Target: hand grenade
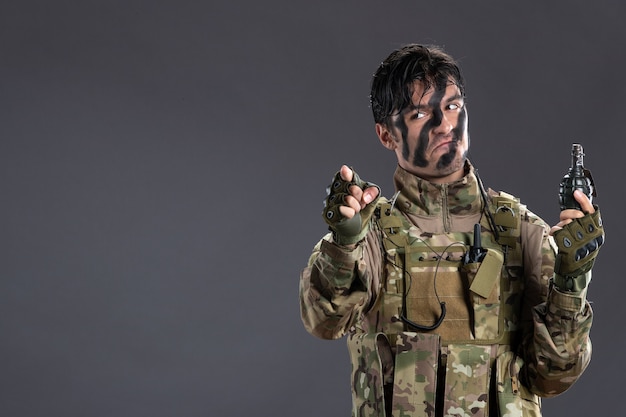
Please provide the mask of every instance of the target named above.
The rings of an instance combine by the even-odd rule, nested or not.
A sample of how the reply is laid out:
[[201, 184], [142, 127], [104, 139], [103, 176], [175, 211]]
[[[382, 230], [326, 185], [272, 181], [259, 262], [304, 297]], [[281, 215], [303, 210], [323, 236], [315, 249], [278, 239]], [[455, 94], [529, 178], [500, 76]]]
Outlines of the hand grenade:
[[582, 145], [574, 143], [572, 146], [572, 159], [571, 166], [568, 171], [564, 176], [559, 186], [559, 202], [561, 210], [568, 209], [576, 209], [581, 210], [580, 206], [573, 196], [574, 190], [578, 189], [588, 196], [590, 200], [597, 195], [590, 171], [584, 168], [583, 161], [584, 154]]

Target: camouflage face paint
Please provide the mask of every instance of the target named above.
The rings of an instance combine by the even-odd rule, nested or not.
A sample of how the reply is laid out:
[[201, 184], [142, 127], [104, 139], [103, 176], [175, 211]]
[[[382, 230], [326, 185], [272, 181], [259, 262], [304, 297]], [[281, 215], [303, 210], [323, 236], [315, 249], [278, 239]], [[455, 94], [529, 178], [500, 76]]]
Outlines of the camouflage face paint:
[[402, 139], [402, 155], [405, 160], [409, 160], [408, 134], [408, 127], [406, 123], [402, 114], [400, 114], [400, 118], [399, 116], [393, 125], [400, 131]]
[[[404, 119], [404, 116], [401, 112], [399, 117], [395, 120], [394, 126], [400, 131], [402, 139], [402, 153], [403, 159], [410, 161], [410, 153], [408, 137], [408, 127]], [[418, 148], [421, 148], [421, 152], [416, 149], [412, 164], [422, 167], [426, 167], [427, 163], [424, 159], [418, 160], [417, 155], [419, 152], [422, 156], [428, 143], [428, 130], [426, 124], [420, 133], [418, 140]], [[423, 98], [424, 93], [422, 93]], [[439, 123], [441, 123], [440, 119]]]
[[[409, 171], [427, 178], [442, 178], [460, 171], [467, 155], [467, 146], [469, 142], [467, 131], [467, 114], [464, 104], [464, 99], [459, 90], [457, 85], [448, 79], [436, 79], [435, 83], [425, 86], [419, 81], [415, 82], [412, 98], [412, 104], [392, 116], [391, 123], [391, 128], [396, 135], [392, 137], [396, 144], [395, 150], [400, 166]], [[435, 147], [445, 142], [445, 146]]]
[[[437, 169], [442, 169], [450, 165], [453, 161], [455, 157], [459, 141], [461, 140], [463, 132], [462, 131], [466, 123], [467, 115], [465, 107], [463, 107], [460, 112], [458, 117], [457, 124], [452, 130], [453, 141], [450, 146], [449, 150], [446, 154], [442, 155], [437, 164]], [[466, 158], [467, 150], [463, 156], [464, 160]]]
[[[441, 101], [446, 91], [447, 79], [439, 79], [437, 82], [435, 91], [432, 95], [428, 103], [429, 106], [432, 110], [432, 117], [425, 123], [420, 132], [416, 149], [415, 149], [412, 163], [416, 166], [421, 167], [425, 167], [429, 164], [425, 157], [425, 153], [430, 141], [429, 134], [431, 130], [441, 124], [443, 117], [443, 113], [441, 110]], [[452, 151], [454, 147], [452, 145], [450, 151]]]
[[[417, 146], [411, 158], [409, 146], [408, 133], [408, 128], [402, 114], [395, 121], [394, 126], [400, 131], [402, 139], [402, 155], [405, 160], [409, 161], [414, 165], [418, 167], [425, 167], [429, 164], [425, 157], [425, 152], [430, 142], [429, 135], [430, 130], [440, 125], [443, 118], [443, 113], [441, 109], [441, 102], [446, 91], [447, 83], [447, 79], [438, 79], [435, 90], [428, 103], [429, 106], [432, 110], [432, 116], [423, 126], [419, 134], [417, 142]], [[427, 92], [423, 91], [422, 97]]]

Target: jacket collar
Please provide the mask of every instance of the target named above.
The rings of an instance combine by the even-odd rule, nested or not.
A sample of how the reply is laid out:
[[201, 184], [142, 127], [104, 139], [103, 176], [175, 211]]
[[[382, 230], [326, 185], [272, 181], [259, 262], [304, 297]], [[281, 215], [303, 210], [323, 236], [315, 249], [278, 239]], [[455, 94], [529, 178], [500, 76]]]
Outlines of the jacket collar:
[[465, 169], [466, 175], [460, 180], [444, 184], [436, 184], [425, 180], [412, 174], [398, 166], [394, 175], [394, 185], [398, 193], [396, 205], [400, 210], [409, 214], [423, 216], [440, 216], [445, 209], [447, 215], [468, 215], [480, 212], [482, 205], [479, 185], [473, 167], [470, 162], [466, 160]]

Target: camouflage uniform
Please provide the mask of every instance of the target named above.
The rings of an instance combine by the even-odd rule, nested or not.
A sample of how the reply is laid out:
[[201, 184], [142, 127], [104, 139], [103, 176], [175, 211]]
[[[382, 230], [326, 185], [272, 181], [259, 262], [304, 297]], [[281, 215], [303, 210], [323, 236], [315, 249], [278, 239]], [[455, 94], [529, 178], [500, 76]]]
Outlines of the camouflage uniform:
[[[497, 240], [485, 215], [477, 179], [468, 161], [464, 178], [451, 184], [432, 184], [398, 167], [393, 179], [399, 193], [393, 202], [380, 198], [366, 237], [352, 250], [334, 243], [330, 233], [316, 245], [300, 281], [301, 316], [307, 332], [324, 339], [336, 339], [346, 335], [352, 364], [353, 416], [541, 416], [540, 397], [554, 396], [566, 390], [576, 381], [589, 363], [591, 352], [589, 334], [593, 315], [584, 292], [578, 295], [559, 291], [551, 285], [555, 255], [555, 247], [547, 224], [508, 194], [489, 191], [491, 210], [495, 215], [501, 238]], [[480, 223], [482, 243], [489, 252], [481, 264], [463, 264], [462, 259], [470, 244], [474, 223]], [[441, 314], [441, 302], [445, 302], [445, 317], [440, 326], [432, 330], [417, 330], [406, 324], [402, 317], [424, 325], [432, 325]]]

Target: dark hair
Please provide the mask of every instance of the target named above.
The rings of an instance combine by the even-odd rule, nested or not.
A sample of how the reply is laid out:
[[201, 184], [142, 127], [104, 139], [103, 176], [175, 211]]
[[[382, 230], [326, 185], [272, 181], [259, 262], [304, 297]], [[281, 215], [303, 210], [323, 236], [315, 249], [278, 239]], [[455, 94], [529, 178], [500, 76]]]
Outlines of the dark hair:
[[459, 66], [452, 57], [443, 51], [440, 47], [415, 44], [408, 44], [390, 54], [380, 65], [373, 76], [371, 86], [370, 103], [375, 122], [388, 125], [389, 119], [394, 113], [402, 110], [412, 103], [413, 85], [414, 81], [419, 80], [425, 84], [425, 90], [442, 82], [446, 83], [450, 79], [457, 85], [463, 97], [465, 93], [464, 82]]

